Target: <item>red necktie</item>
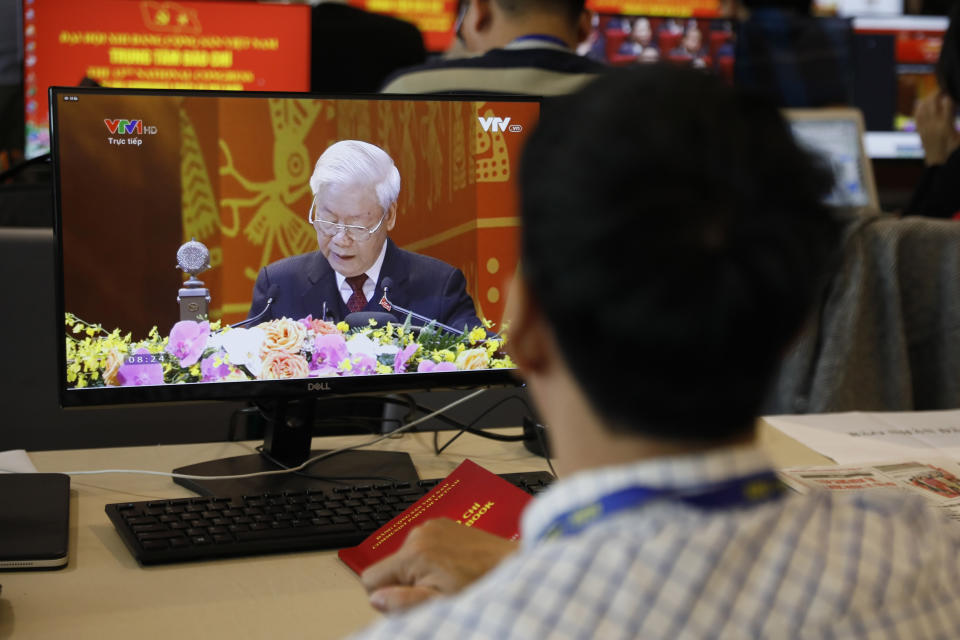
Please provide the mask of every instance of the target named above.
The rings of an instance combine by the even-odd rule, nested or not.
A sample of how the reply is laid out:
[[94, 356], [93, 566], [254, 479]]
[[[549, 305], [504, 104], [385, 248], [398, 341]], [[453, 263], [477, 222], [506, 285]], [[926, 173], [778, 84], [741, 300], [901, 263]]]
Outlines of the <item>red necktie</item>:
[[347, 277], [346, 280], [353, 292], [347, 301], [348, 310], [352, 313], [360, 311], [367, 305], [367, 299], [364, 294], [363, 289], [363, 285], [367, 279], [367, 274], [361, 274], [356, 276]]

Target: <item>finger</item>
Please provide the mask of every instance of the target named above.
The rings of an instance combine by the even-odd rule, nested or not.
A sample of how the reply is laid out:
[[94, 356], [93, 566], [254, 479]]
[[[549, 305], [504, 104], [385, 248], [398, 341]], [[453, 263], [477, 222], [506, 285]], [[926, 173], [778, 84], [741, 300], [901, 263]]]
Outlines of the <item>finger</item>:
[[376, 609], [384, 613], [391, 613], [402, 612], [427, 600], [440, 595], [438, 591], [427, 587], [415, 586], [391, 586], [375, 590], [370, 596], [370, 603]]
[[382, 587], [400, 585], [410, 583], [403, 578], [408, 573], [405, 568], [405, 556], [401, 550], [370, 566], [360, 575], [361, 582], [369, 593]]

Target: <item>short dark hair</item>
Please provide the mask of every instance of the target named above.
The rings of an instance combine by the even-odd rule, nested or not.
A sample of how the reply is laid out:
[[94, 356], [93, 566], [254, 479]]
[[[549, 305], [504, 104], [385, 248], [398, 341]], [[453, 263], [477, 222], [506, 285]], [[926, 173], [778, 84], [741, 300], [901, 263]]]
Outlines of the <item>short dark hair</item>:
[[504, 11], [510, 14], [522, 14], [531, 11], [545, 11], [564, 15], [573, 22], [578, 20], [585, 7], [585, 0], [495, 0]]
[[665, 64], [612, 71], [575, 94], [544, 103], [539, 125], [528, 140], [521, 167], [523, 278], [552, 326], [568, 365], [596, 410], [617, 429], [671, 439], [723, 440], [747, 432], [751, 427], [781, 353], [803, 323], [837, 245], [840, 225], [822, 200], [832, 187], [833, 177], [796, 144], [785, 121], [773, 106], [733, 89], [704, 72]]

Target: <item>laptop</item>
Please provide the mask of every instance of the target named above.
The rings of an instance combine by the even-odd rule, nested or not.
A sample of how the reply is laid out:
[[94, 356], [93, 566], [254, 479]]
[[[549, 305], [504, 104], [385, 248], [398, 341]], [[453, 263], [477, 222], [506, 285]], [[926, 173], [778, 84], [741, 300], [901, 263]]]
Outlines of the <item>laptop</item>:
[[68, 475], [53, 473], [0, 473], [0, 570], [55, 569], [65, 567], [68, 561], [70, 480]]
[[789, 123], [794, 136], [802, 146], [823, 157], [835, 177], [835, 187], [826, 202], [833, 206], [873, 212], [879, 212], [879, 200], [871, 163], [866, 153], [864, 143], [864, 122], [861, 110], [854, 108], [822, 108], [818, 109], [787, 109], [782, 112]]

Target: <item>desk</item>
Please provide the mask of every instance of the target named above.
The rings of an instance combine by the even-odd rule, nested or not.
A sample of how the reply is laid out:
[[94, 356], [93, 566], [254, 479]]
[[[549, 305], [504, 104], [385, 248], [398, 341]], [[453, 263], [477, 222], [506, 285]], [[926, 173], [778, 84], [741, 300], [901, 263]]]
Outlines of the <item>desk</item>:
[[[304, 552], [140, 568], [120, 539], [103, 511], [106, 503], [190, 496], [189, 492], [162, 476], [118, 474], [73, 477], [71, 493], [70, 562], [66, 569], [49, 572], [0, 572], [0, 639], [223, 638], [337, 638], [363, 627], [379, 615], [368, 606], [366, 595], [354, 573], [341, 564], [334, 551]], [[251, 443], [213, 443], [203, 444], [39, 452], [29, 454], [40, 472], [112, 468], [166, 470], [200, 461], [250, 453]], [[443, 477], [467, 457], [496, 473], [546, 469], [545, 461], [528, 453], [521, 444], [498, 442], [465, 434], [438, 457], [433, 454], [431, 434], [410, 434], [375, 445], [380, 450], [409, 451], [422, 477]], [[778, 466], [829, 464], [828, 460], [762, 423], [759, 440]], [[336, 448], [363, 440], [355, 436], [315, 439], [314, 448]]]

